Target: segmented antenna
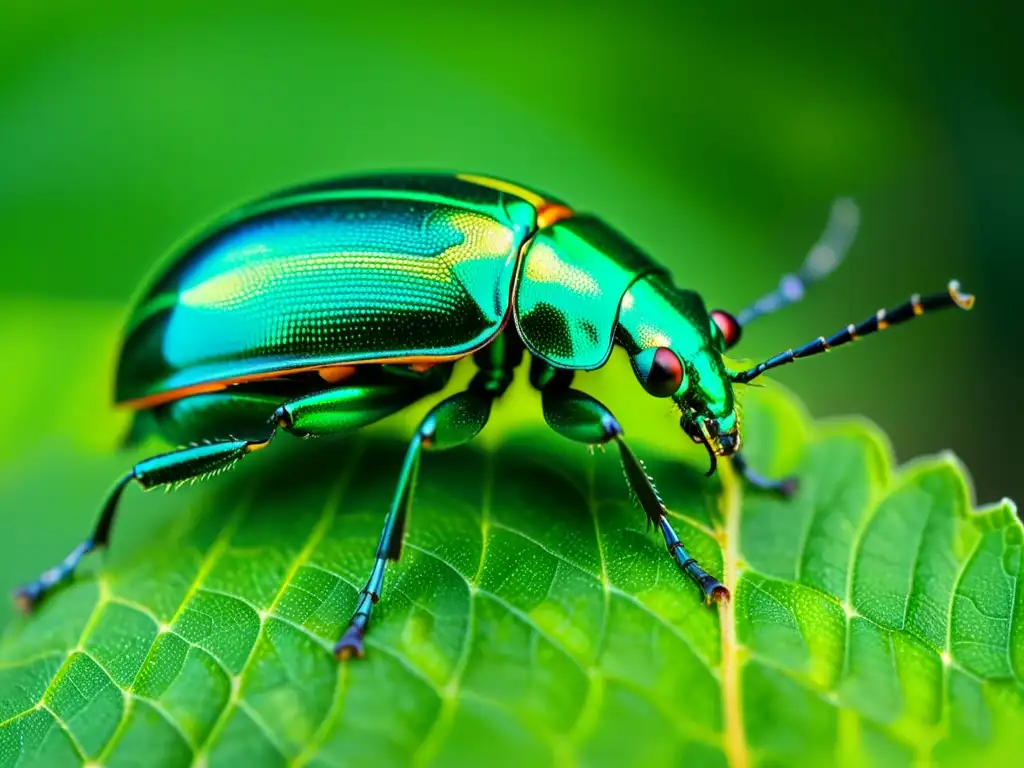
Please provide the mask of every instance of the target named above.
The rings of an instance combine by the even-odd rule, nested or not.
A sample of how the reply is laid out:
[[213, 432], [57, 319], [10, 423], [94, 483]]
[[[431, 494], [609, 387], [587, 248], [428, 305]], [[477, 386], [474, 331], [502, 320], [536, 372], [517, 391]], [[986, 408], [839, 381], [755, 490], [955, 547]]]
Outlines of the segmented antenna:
[[807, 287], [829, 275], [842, 263], [857, 234], [860, 220], [859, 208], [851, 198], [840, 198], [833, 203], [825, 230], [810, 250], [797, 273], [783, 276], [777, 289], [761, 298], [737, 315], [737, 321], [741, 327], [761, 317], [803, 300]]

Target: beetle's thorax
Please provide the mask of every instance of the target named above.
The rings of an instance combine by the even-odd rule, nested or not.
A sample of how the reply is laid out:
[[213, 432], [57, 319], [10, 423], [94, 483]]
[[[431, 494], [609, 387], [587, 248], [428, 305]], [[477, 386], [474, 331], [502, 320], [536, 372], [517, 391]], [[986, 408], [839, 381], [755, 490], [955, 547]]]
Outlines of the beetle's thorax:
[[525, 246], [518, 272], [513, 307], [516, 326], [524, 343], [531, 353], [558, 368], [592, 370], [604, 365], [612, 351], [621, 299], [631, 284], [646, 275], [662, 271], [661, 267], [629, 240], [594, 215], [579, 214], [540, 229]]

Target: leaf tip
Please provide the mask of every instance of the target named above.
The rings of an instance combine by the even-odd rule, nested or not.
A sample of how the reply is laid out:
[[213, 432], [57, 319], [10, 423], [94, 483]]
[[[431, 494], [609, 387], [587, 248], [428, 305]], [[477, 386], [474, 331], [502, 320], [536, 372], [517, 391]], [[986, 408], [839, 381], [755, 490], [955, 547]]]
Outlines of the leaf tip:
[[935, 457], [938, 462], [946, 464], [950, 466], [960, 474], [964, 475], [965, 477], [969, 476], [969, 471], [966, 465], [955, 451], [947, 448], [939, 451]]
[[1008, 497], [1004, 497], [989, 506], [987, 511], [996, 510], [1004, 512], [1008, 518], [1012, 519], [1021, 520], [1018, 506], [1015, 501]]

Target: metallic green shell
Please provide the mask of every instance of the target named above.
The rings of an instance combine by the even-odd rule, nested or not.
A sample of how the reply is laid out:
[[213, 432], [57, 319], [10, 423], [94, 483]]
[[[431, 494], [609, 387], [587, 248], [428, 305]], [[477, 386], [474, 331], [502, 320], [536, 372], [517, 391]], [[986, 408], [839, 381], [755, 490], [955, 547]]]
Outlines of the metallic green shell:
[[532, 204], [514, 194], [449, 176], [395, 174], [343, 180], [300, 188], [256, 202], [225, 219], [178, 254], [139, 301], [130, 317], [116, 379], [116, 401], [124, 402], [282, 371], [391, 358], [451, 358], [466, 354], [498, 334], [508, 313], [512, 282], [522, 245], [536, 228], [537, 212]]
[[622, 297], [631, 284], [643, 275], [664, 270], [624, 237], [594, 216], [573, 216], [538, 232], [523, 256], [514, 304], [515, 317], [521, 337], [532, 353], [561, 368], [590, 370], [603, 366], [612, 351], [616, 322]]

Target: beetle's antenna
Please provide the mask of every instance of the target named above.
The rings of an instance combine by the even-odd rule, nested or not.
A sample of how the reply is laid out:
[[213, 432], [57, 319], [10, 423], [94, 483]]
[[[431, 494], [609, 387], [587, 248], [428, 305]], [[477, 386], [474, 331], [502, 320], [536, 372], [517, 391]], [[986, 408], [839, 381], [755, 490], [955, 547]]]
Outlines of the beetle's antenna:
[[875, 333], [935, 311], [950, 308], [969, 310], [974, 306], [975, 297], [962, 291], [958, 281], [950, 281], [946, 292], [925, 297], [916, 294], [903, 304], [890, 310], [882, 309], [858, 325], [852, 324], [826, 338], [822, 336], [798, 348], [781, 353], [746, 371], [730, 374], [733, 383], [746, 384], [767, 371], [802, 358], [814, 356]]
[[856, 236], [859, 226], [859, 208], [851, 198], [840, 198], [833, 203], [827, 224], [819, 239], [810, 250], [797, 273], [783, 276], [777, 289], [761, 298], [737, 315], [738, 324], [743, 327], [758, 318], [772, 313], [802, 300], [808, 286], [825, 278], [841, 264]]

